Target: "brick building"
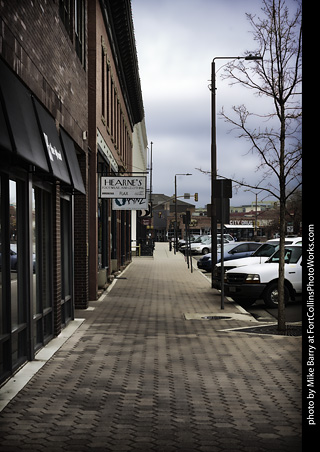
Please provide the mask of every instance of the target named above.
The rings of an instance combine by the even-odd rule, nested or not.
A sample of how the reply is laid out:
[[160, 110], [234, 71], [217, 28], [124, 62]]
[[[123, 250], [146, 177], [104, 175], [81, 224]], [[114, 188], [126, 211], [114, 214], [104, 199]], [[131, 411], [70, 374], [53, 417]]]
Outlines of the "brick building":
[[87, 308], [89, 300], [97, 296], [99, 270], [104, 267], [108, 274], [130, 261], [130, 211], [112, 212], [110, 200], [99, 200], [99, 177], [104, 172], [132, 172], [132, 137], [134, 126], [143, 122], [143, 107], [139, 78], [130, 4], [130, 0], [62, 0], [43, 3], [39, 0], [13, 0], [0, 3], [0, 190], [1, 197], [0, 216], [0, 317], [0, 382], [9, 377], [26, 361], [34, 359], [35, 353], [61, 331], [74, 317], [74, 308]]
[[89, 299], [96, 299], [98, 288], [106, 283], [108, 276], [131, 260], [131, 213], [127, 210], [117, 211], [112, 209], [112, 200], [100, 198], [100, 176], [117, 175], [133, 175], [133, 132], [135, 124], [143, 122], [144, 114], [133, 28], [130, 2], [125, 0], [111, 0], [105, 1], [93, 0], [88, 3], [88, 30], [90, 39], [88, 48], [89, 106], [89, 145], [90, 149], [89, 190], [90, 197], [89, 208]]

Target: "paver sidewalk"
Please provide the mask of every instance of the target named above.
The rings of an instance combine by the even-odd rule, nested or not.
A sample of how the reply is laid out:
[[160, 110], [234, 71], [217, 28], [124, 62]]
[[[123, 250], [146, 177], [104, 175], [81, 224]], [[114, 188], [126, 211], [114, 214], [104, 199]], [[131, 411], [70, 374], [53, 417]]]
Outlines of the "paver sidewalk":
[[[301, 451], [301, 338], [252, 334], [230, 329], [256, 325], [253, 318], [241, 312], [234, 303], [226, 301], [224, 311], [220, 310], [220, 295], [196, 268], [192, 274], [180, 253], [169, 252], [168, 244], [157, 243], [154, 258], [135, 258], [109, 291], [98, 301], [92, 302], [89, 311], [77, 311], [77, 315], [86, 318], [83, 323], [6, 407], [0, 414], [0, 451], [93, 451], [98, 452], [125, 451], [238, 452]], [[214, 313], [214, 321], [201, 318]]]

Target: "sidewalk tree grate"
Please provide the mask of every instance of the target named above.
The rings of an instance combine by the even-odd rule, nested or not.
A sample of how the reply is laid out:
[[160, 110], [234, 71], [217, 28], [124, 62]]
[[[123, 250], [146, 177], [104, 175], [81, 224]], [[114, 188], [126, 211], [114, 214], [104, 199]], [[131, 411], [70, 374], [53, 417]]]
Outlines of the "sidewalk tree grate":
[[267, 334], [271, 335], [290, 336], [302, 336], [302, 326], [300, 325], [287, 325], [285, 331], [279, 331], [277, 325], [269, 325], [265, 326], [256, 327], [244, 329], [241, 330], [250, 333]]
[[223, 330], [221, 331], [228, 332], [241, 332], [252, 334], [266, 335], [281, 336], [287, 336], [302, 337], [302, 325], [294, 325], [290, 324], [286, 325], [286, 330], [282, 331], [278, 330], [277, 324], [271, 324], [269, 325], [263, 325], [255, 327], [245, 327]]

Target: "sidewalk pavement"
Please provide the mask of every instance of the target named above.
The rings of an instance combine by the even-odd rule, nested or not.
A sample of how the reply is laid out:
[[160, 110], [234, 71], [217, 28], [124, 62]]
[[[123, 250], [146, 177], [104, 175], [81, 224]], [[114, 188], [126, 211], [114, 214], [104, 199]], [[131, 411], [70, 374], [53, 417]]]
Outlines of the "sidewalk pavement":
[[180, 253], [169, 252], [168, 243], [156, 243], [154, 257], [134, 258], [132, 262], [105, 293], [86, 310], [76, 312], [77, 320], [65, 329], [72, 332], [69, 338], [55, 338], [57, 349], [48, 360], [46, 354], [52, 345], [48, 344], [34, 362], [28, 364], [7, 384], [1, 388], [0, 401], [5, 399], [15, 383], [29, 377], [22, 374], [34, 364], [36, 368], [34, 376], [22, 383], [17, 393], [0, 412], [0, 451], [93, 452], [125, 451], [168, 452], [174, 451], [191, 452], [294, 452], [302, 450], [301, 437], [301, 337], [249, 333], [240, 329], [258, 325], [257, 320], [229, 300], [225, 301], [223, 311], [220, 304], [220, 293], [211, 288], [209, 281], [196, 269], [191, 273]]

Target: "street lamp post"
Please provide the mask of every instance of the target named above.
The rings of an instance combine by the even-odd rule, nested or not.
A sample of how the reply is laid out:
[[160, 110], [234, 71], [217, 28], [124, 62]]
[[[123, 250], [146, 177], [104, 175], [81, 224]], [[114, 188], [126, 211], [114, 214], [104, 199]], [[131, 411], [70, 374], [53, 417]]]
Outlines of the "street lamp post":
[[249, 56], [225, 57], [216, 57], [212, 60], [211, 69], [211, 122], [212, 120], [211, 129], [211, 248], [212, 270], [212, 288], [213, 286], [213, 276], [214, 268], [217, 262], [217, 225], [216, 202], [214, 194], [214, 184], [217, 177], [217, 156], [216, 133], [216, 85], [215, 76], [216, 72], [215, 67], [215, 60], [220, 59], [235, 60], [233, 59], [256, 60], [262, 60], [262, 56], [247, 55]]
[[189, 176], [193, 174], [187, 173], [177, 173], [179, 174], [175, 174], [175, 195], [174, 199], [175, 205], [175, 229], [174, 227], [175, 235], [175, 239], [174, 254], [176, 254], [178, 242], [178, 237], [177, 218], [177, 176], [181, 175], [182, 176]]

